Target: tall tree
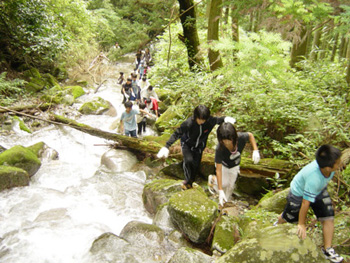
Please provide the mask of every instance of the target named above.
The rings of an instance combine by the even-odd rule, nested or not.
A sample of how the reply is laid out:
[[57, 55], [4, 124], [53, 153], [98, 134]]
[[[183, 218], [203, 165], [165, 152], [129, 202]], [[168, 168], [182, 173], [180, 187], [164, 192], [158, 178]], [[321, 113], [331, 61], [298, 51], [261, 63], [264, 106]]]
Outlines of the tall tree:
[[209, 59], [210, 66], [210, 70], [213, 71], [224, 66], [223, 65], [220, 55], [220, 52], [212, 48], [213, 42], [219, 39], [219, 22], [221, 14], [222, 2], [222, 0], [211, 0], [210, 5], [208, 24], [208, 33], [207, 37], [209, 45], [208, 57]]
[[195, 66], [201, 64], [202, 60], [198, 54], [199, 52], [199, 48], [200, 44], [197, 30], [196, 21], [196, 15], [195, 8], [193, 0], [178, 0], [180, 7], [180, 16], [181, 22], [183, 29], [183, 36], [179, 36], [180, 40], [182, 40], [186, 46], [187, 50], [189, 66], [191, 70], [194, 70]]

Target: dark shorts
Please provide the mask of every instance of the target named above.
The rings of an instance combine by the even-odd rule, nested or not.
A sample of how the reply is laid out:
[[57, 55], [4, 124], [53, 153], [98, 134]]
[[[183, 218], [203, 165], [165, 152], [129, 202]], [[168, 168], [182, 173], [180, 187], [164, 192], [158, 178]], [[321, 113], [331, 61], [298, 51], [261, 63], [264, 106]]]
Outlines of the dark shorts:
[[[313, 209], [314, 213], [319, 221], [330, 220], [334, 218], [334, 212], [331, 199], [326, 189], [324, 189], [316, 198], [315, 202], [310, 204], [311, 208]], [[287, 204], [282, 214], [282, 218], [288, 222], [292, 223], [294, 222], [298, 222], [299, 212], [302, 202], [303, 198], [298, 196], [293, 195], [290, 191], [287, 197]]]

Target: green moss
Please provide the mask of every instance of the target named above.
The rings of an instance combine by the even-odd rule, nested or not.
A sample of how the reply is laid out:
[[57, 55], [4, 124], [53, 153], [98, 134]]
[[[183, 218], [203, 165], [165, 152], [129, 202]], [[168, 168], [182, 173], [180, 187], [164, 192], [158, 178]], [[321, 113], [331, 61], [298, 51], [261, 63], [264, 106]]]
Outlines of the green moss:
[[228, 216], [222, 216], [219, 222], [216, 224], [215, 229], [214, 235], [212, 243], [212, 249], [215, 249], [222, 253], [225, 253], [235, 245], [235, 235], [238, 228], [238, 225], [236, 219], [232, 217]]
[[79, 112], [83, 113], [84, 114], [97, 114], [97, 115], [101, 114], [109, 109], [110, 107], [109, 103], [103, 99], [99, 97], [100, 98], [95, 99], [92, 101], [85, 103], [80, 107]]
[[13, 116], [13, 119], [17, 120], [19, 123], [19, 127], [20, 129], [29, 133], [33, 133], [32, 132], [26, 125], [22, 119], [17, 116]]
[[40, 154], [40, 152], [43, 148], [45, 144], [44, 142], [39, 142], [35, 144], [28, 147], [26, 148], [30, 150], [39, 158]]
[[80, 86], [68, 86], [64, 88], [67, 90], [73, 95], [74, 99], [75, 99], [85, 94], [85, 93], [84, 89]]
[[25, 186], [29, 185], [29, 177], [28, 173], [24, 170], [20, 168], [8, 166], [0, 165], [0, 191], [14, 187], [23, 186]]

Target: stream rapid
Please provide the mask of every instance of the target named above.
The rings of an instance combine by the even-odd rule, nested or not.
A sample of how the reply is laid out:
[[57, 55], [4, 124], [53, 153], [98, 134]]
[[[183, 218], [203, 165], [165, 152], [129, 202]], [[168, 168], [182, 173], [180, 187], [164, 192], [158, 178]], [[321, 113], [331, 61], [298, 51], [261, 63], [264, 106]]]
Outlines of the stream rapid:
[[[105, 232], [111, 232], [118, 235], [125, 225], [133, 219], [147, 223], [153, 223], [143, 206], [142, 193], [146, 178], [144, 171], [130, 172], [130, 166], [122, 165], [138, 162], [132, 154], [120, 150], [120, 167], [117, 172], [111, 171], [101, 164], [101, 156], [110, 150], [103, 139], [89, 135], [66, 126], [50, 125], [40, 130], [30, 134], [21, 130], [17, 127], [12, 135], [0, 137], [0, 145], [8, 149], [16, 145], [30, 146], [38, 142], [43, 142], [59, 153], [58, 159], [44, 158], [40, 169], [31, 179], [29, 186], [10, 189], [0, 192], [0, 262], [13, 263], [70, 263], [91, 262], [89, 251], [94, 240]], [[94, 97], [101, 97], [109, 101], [117, 109], [117, 116], [113, 117], [102, 115], [83, 115], [76, 121], [110, 132], [112, 123], [119, 120], [121, 114], [124, 110], [120, 88], [115, 82], [121, 70], [127, 73], [133, 71], [131, 62], [119, 63], [115, 67], [115, 75], [102, 85], [96, 94], [91, 92], [78, 99], [80, 102], [73, 105], [77, 110], [84, 101], [90, 100]], [[148, 126], [146, 135], [154, 133]]]

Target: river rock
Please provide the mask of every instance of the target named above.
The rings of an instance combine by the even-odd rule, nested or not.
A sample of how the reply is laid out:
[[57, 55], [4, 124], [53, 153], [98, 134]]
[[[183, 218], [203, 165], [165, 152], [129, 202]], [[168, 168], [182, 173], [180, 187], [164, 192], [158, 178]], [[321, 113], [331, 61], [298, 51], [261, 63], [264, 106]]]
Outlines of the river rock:
[[172, 231], [176, 228], [175, 227], [171, 220], [168, 210], [168, 206], [167, 205], [163, 205], [165, 206], [161, 206], [157, 211], [156, 214], [153, 219], [153, 224], [159, 227], [165, 231], [167, 233]]
[[153, 215], [157, 212], [158, 207], [163, 204], [168, 202], [170, 197], [175, 193], [181, 191], [182, 181], [169, 179], [157, 179], [145, 185], [142, 196], [144, 205], [147, 211]]
[[79, 112], [83, 114], [97, 115], [101, 115], [107, 112], [112, 107], [111, 103], [103, 99], [103, 98], [98, 97], [96, 98], [95, 98], [91, 101], [85, 103], [79, 108]]
[[101, 160], [101, 165], [105, 165], [106, 167], [112, 171], [117, 172], [123, 172], [128, 171], [137, 163], [137, 159], [134, 154], [128, 151], [112, 149], [102, 155]]
[[131, 221], [124, 227], [120, 234], [120, 236], [131, 244], [135, 248], [139, 248], [139, 255], [141, 255], [144, 260], [143, 262], [168, 262], [168, 258], [173, 254], [174, 254], [175, 250], [171, 248], [171, 246], [167, 245], [168, 243], [166, 239], [166, 236], [163, 230], [157, 226], [136, 221]]
[[90, 252], [92, 256], [94, 263], [106, 262], [123, 263], [127, 262], [130, 263], [140, 263], [143, 261], [139, 261], [135, 258], [135, 254], [130, 243], [123, 239], [112, 233], [104, 233], [95, 240], [90, 248]]
[[182, 263], [186, 262], [197, 263], [209, 263], [213, 262], [213, 258], [197, 250], [196, 250], [189, 248], [184, 248], [184, 247], [177, 250], [177, 251], [169, 261], [168, 263]]
[[268, 211], [278, 213], [278, 214], [282, 213], [285, 207], [286, 203], [287, 203], [286, 198], [289, 192], [290, 188], [287, 188], [282, 191], [275, 193], [277, 194], [270, 195], [268, 194], [261, 199], [258, 204], [258, 207], [262, 208]]
[[172, 221], [179, 229], [182, 232], [194, 243], [204, 243], [207, 238], [208, 237], [214, 220], [218, 214], [218, 205], [214, 201], [210, 200], [204, 192], [202, 188], [198, 187], [173, 194], [169, 201], [168, 211], [171, 217]]
[[42, 160], [44, 159], [53, 160], [57, 160], [59, 157], [59, 153], [55, 150], [47, 145], [47, 144], [43, 142], [39, 142], [35, 144], [27, 147], [29, 149], [36, 154], [37, 157]]
[[8, 166], [0, 165], [0, 191], [1, 191], [5, 189], [9, 189], [14, 187], [25, 186], [29, 185], [29, 177], [28, 173], [24, 170], [20, 168]]
[[26, 171], [30, 177], [34, 175], [39, 169], [41, 165], [41, 162], [35, 154], [29, 149], [25, 147], [18, 145], [7, 150], [0, 154], [0, 165], [11, 166], [15, 167], [20, 168]]
[[221, 253], [225, 253], [233, 247], [237, 242], [240, 238], [239, 227], [237, 218], [230, 216], [222, 215], [220, 219], [216, 224], [212, 242], [212, 250], [216, 250], [220, 252]]
[[271, 226], [261, 229], [256, 229], [254, 236], [245, 238], [238, 243], [224, 255], [217, 260], [216, 263], [240, 262], [251, 263], [277, 263], [286, 262], [291, 263], [296, 262], [310, 262], [325, 263], [330, 262], [325, 259], [320, 249], [309, 236], [304, 240], [300, 240], [296, 234], [296, 226], [291, 224], [284, 224], [276, 227]]

